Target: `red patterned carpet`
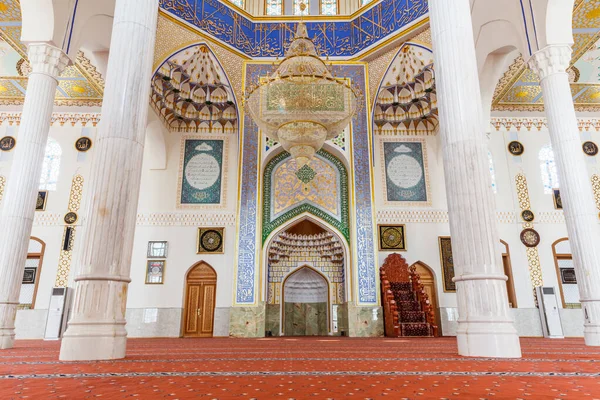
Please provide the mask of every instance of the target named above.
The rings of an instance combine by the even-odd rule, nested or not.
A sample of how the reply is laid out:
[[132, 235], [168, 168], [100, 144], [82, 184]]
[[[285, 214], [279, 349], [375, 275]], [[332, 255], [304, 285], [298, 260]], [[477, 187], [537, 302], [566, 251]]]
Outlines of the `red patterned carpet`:
[[130, 339], [126, 359], [108, 362], [57, 362], [59, 342], [18, 341], [14, 349], [0, 351], [0, 399], [123, 399], [128, 398], [151, 399], [347, 399], [541, 399], [600, 399], [600, 348], [585, 347], [581, 339], [550, 340], [538, 339], [522, 339], [524, 358], [516, 360], [463, 358], [456, 355], [455, 338], [426, 339], [279, 338], [259, 339]]

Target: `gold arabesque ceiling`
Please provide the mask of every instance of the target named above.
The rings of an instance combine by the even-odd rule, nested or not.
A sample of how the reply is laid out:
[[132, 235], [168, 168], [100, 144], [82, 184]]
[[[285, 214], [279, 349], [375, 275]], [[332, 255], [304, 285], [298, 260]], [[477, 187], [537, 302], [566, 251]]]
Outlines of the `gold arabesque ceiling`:
[[[29, 69], [27, 58], [27, 47], [20, 42], [21, 32], [21, 13], [19, 0], [0, 0], [0, 105], [19, 105], [23, 103], [28, 81], [26, 75]], [[65, 70], [59, 79], [59, 83], [54, 104], [68, 106], [96, 106], [101, 105], [103, 94], [104, 83], [101, 76], [85, 57], [79, 52], [76, 62]]]
[[[573, 28], [575, 44], [573, 48], [573, 56], [570, 70], [571, 90], [577, 111], [600, 111], [600, 0], [576, 0], [573, 19]], [[493, 110], [498, 111], [543, 111], [543, 98], [538, 78], [534, 72], [528, 68], [522, 57], [518, 57], [498, 84], [494, 95]]]

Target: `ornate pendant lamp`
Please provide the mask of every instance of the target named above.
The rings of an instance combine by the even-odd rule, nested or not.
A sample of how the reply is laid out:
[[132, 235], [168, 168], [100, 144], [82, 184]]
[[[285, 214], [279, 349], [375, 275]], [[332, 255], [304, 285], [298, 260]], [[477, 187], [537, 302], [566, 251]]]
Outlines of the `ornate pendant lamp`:
[[357, 109], [359, 92], [345, 80], [334, 77], [323, 60], [317, 55], [314, 43], [308, 38], [307, 29], [304, 23], [300, 22], [293, 40], [284, 58], [270, 75], [262, 79], [255, 85], [251, 86], [245, 96], [246, 108], [253, 120], [266, 135], [277, 142], [296, 159], [299, 168], [307, 164], [317, 151], [321, 149], [325, 141], [339, 135], [350, 122]]

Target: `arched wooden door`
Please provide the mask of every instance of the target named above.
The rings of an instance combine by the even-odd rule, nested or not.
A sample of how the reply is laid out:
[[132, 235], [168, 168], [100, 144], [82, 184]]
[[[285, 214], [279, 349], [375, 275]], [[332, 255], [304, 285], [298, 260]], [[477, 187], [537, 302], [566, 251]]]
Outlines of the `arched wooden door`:
[[199, 262], [191, 268], [186, 277], [186, 292], [184, 314], [184, 320], [183, 337], [212, 337], [214, 324], [214, 315], [216, 292], [217, 275], [213, 268], [204, 262]]

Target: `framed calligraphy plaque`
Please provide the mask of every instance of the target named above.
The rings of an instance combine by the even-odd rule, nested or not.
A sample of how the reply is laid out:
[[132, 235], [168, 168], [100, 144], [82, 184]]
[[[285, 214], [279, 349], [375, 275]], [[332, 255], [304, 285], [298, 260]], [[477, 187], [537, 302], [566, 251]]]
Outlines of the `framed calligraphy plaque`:
[[38, 194], [36, 202], [36, 206], [35, 211], [45, 211], [47, 202], [48, 195], [48, 191], [38, 191]]
[[92, 146], [92, 140], [88, 137], [80, 137], [75, 143], [75, 149], [80, 152], [86, 152], [90, 150]]
[[560, 191], [561, 190], [557, 188], [553, 188], [555, 189], [552, 189], [553, 199], [555, 209], [560, 210], [564, 209], [563, 208], [561, 196]]
[[0, 139], [0, 151], [6, 151], [4, 152], [12, 151], [16, 145], [16, 139], [10, 136], [6, 136]]
[[405, 225], [379, 225], [379, 247], [380, 251], [388, 251], [392, 250], [405, 251], [407, 250], [406, 246], [405, 231]]
[[198, 208], [203, 206], [218, 205], [225, 206], [226, 191], [227, 139], [219, 138], [182, 137], [180, 172], [178, 184], [178, 208]]
[[147, 263], [146, 273], [146, 277], [145, 284], [164, 284], [164, 275], [166, 264], [166, 260], [148, 260]]
[[211, 253], [220, 254], [224, 253], [224, 227], [218, 227], [216, 228], [198, 228], [197, 245], [197, 254], [206, 253]]
[[455, 273], [453, 260], [451, 238], [449, 237], [439, 237], [440, 256], [441, 262], [443, 281], [443, 288], [444, 292], [456, 292], [456, 284], [453, 280]]
[[405, 205], [421, 205], [428, 204], [429, 181], [428, 176], [426, 146], [424, 140], [412, 140], [403, 138], [396, 141], [391, 140], [381, 141], [381, 149], [384, 172], [384, 184], [385, 198], [386, 202], [401, 202]]

